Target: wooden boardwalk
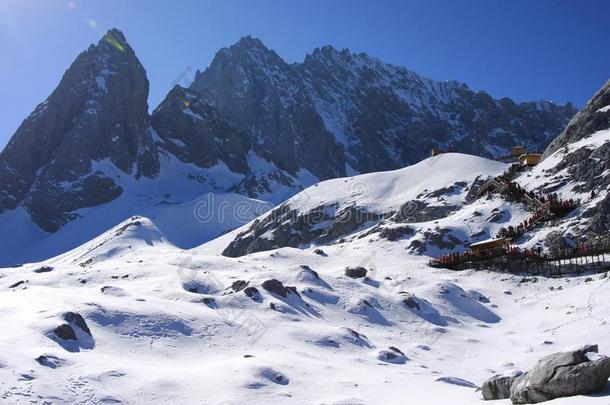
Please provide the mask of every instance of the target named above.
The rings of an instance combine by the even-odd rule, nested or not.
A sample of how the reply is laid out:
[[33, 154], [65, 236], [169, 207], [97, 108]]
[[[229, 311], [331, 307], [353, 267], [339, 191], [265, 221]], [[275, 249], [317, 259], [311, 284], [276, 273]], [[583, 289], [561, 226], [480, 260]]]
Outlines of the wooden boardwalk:
[[497, 252], [493, 254], [480, 254], [468, 253], [449, 255], [439, 259], [429, 260], [429, 266], [439, 268], [445, 268], [453, 270], [478, 269], [512, 272], [526, 272], [534, 274], [559, 275], [589, 269], [610, 270], [610, 243], [582, 245], [575, 248], [561, 250], [550, 255], [541, 255], [533, 251], [511, 248], [504, 252]]

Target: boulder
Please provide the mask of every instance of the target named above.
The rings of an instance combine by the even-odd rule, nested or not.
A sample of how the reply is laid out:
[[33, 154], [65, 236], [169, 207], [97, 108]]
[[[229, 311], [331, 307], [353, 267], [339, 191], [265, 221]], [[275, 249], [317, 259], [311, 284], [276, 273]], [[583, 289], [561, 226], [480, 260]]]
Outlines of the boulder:
[[367, 270], [363, 267], [360, 266], [356, 267], [347, 267], [345, 270], [345, 275], [352, 278], [362, 278], [366, 276], [367, 272]]
[[601, 390], [606, 384], [610, 375], [610, 358], [597, 354], [597, 345], [589, 345], [577, 350], [557, 353], [549, 355], [539, 360], [535, 367], [514, 381], [510, 390], [510, 398], [514, 404], [524, 404], [537, 403], [561, 397], [589, 394]]
[[271, 280], [267, 280], [262, 283], [262, 287], [266, 290], [270, 292], [285, 298], [288, 294], [288, 290], [286, 288], [283, 284], [283, 283], [276, 279], [269, 279]]

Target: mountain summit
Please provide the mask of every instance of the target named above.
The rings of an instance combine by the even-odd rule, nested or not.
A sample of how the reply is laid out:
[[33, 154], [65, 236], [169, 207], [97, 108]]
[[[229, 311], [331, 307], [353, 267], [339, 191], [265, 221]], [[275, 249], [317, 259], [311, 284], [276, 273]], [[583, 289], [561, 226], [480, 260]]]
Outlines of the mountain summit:
[[80, 208], [98, 205], [109, 201], [120, 195], [123, 189], [113, 181], [108, 164], [135, 177], [157, 175], [159, 168], [158, 157], [152, 140], [147, 101], [149, 86], [145, 71], [121, 32], [114, 29], [107, 32], [100, 41], [79, 55], [64, 75], [59, 85], [53, 92], [20, 126], [5, 149], [0, 155], [0, 212], [22, 205], [29, 211], [34, 221], [46, 231], [55, 231], [74, 216], [70, 213]]

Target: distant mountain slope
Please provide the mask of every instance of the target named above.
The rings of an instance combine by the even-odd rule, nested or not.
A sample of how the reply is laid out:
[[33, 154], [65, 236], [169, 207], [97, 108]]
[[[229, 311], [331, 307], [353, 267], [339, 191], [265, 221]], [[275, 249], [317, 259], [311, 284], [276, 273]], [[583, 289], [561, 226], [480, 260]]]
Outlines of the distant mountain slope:
[[[496, 206], [468, 206], [479, 187], [486, 179], [503, 173], [508, 166], [498, 162], [470, 155], [449, 153], [429, 158], [417, 164], [399, 170], [365, 174], [343, 179], [335, 179], [322, 182], [304, 190], [276, 208], [244, 227], [223, 238], [226, 242], [222, 252], [225, 256], [238, 257], [251, 253], [287, 247], [300, 248], [320, 245], [337, 244], [362, 238], [377, 238], [393, 240], [406, 239], [415, 240], [422, 236], [426, 237], [435, 232], [439, 220], [444, 224], [451, 222], [456, 235], [447, 234], [447, 242], [441, 234], [437, 244], [449, 249], [465, 246], [471, 237], [488, 237], [501, 225], [492, 223], [482, 223]], [[479, 216], [473, 213], [479, 209]]]
[[395, 169], [414, 163], [428, 156], [432, 147], [492, 157], [505, 156], [513, 145], [525, 145], [531, 150], [542, 150], [562, 129], [576, 111], [572, 105], [561, 106], [548, 102], [515, 103], [506, 97], [497, 101], [484, 92], [473, 92], [464, 84], [457, 82], [438, 82], [423, 77], [407, 69], [387, 64], [365, 54], [353, 54], [347, 50], [339, 51], [329, 46], [317, 49], [300, 64], [287, 64], [274, 52], [268, 49], [257, 39], [246, 37], [234, 45], [219, 51], [209, 68], [197, 74], [189, 89], [217, 108], [220, 114], [235, 123], [248, 134], [255, 152], [281, 169], [292, 173], [304, 167], [321, 180], [336, 177], [344, 173], [367, 172]]

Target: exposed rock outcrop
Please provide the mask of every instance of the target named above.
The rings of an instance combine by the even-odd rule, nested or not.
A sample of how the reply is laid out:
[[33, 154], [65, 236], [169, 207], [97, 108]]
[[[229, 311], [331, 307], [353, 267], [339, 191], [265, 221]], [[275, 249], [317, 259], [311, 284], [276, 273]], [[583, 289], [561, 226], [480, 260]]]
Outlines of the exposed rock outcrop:
[[563, 132], [556, 138], [552, 141], [543, 154], [543, 158], [546, 158], [558, 150], [570, 143], [576, 142], [586, 136], [598, 131], [610, 128], [610, 108], [606, 108], [610, 105], [610, 79], [589, 101], [585, 107], [572, 118]]
[[552, 354], [539, 360], [534, 368], [516, 379], [513, 383], [510, 390], [512, 403], [519, 404], [537, 403], [561, 397], [589, 394], [602, 389], [607, 383], [610, 376], [610, 358], [597, 354], [597, 345], [590, 345], [578, 350]]

